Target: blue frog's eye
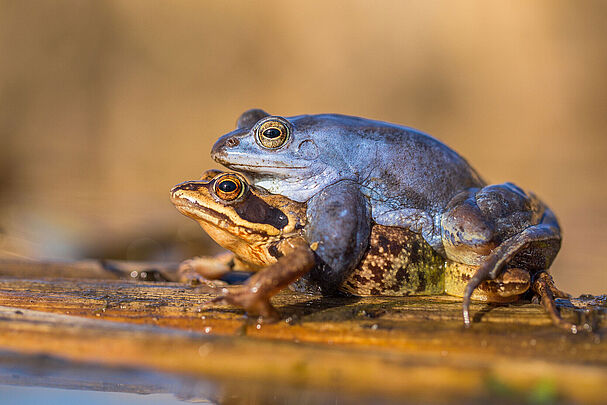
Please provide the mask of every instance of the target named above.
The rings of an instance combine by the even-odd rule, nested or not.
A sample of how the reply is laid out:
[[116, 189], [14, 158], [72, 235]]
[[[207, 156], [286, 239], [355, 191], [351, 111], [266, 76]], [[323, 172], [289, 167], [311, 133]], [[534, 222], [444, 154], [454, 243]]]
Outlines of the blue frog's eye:
[[213, 190], [216, 196], [222, 200], [227, 201], [232, 201], [238, 198], [243, 194], [245, 187], [241, 179], [231, 174], [225, 174], [220, 176], [216, 180], [214, 184]]
[[270, 149], [276, 149], [286, 144], [290, 136], [290, 128], [284, 120], [276, 117], [273, 117], [262, 122], [256, 130], [256, 140], [262, 147]]

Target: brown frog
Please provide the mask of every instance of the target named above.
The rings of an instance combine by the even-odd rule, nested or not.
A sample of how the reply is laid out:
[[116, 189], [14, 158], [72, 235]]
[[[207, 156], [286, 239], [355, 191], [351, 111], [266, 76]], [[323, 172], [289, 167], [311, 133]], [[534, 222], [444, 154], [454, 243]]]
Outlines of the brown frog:
[[[269, 319], [278, 319], [279, 315], [270, 302], [270, 298], [289, 284], [293, 289], [322, 292], [323, 272], [327, 268], [316, 252], [319, 241], [310, 239], [306, 229], [310, 224], [305, 202], [296, 202], [281, 195], [271, 194], [264, 189], [250, 185], [241, 174], [206, 171], [201, 180], [182, 183], [171, 189], [171, 199], [180, 212], [196, 220], [215, 241], [234, 253], [229, 257], [224, 257], [220, 266], [210, 266], [207, 259], [193, 259], [185, 262], [181, 269], [187, 277], [192, 277], [192, 271], [196, 271], [198, 281], [204, 282], [235, 269], [256, 272], [245, 284], [229, 291], [213, 301], [229, 303], [243, 307], [249, 314], [262, 316]], [[381, 295], [392, 296], [448, 294], [463, 297], [471, 280], [480, 267], [445, 259], [428, 244], [421, 234], [404, 227], [379, 225], [373, 222], [363, 255], [355, 267], [334, 289], [341, 293], [361, 296], [368, 295]], [[472, 298], [490, 302], [513, 302], [530, 288], [539, 296], [556, 323], [567, 328], [572, 326], [561, 319], [554, 304], [554, 296], [566, 296], [555, 288], [550, 276], [542, 271], [532, 275], [522, 259], [518, 267], [511, 264], [493, 280], [482, 281], [472, 293]], [[447, 248], [458, 254], [471, 257], [469, 244], [458, 251], [458, 245], [446, 243]]]

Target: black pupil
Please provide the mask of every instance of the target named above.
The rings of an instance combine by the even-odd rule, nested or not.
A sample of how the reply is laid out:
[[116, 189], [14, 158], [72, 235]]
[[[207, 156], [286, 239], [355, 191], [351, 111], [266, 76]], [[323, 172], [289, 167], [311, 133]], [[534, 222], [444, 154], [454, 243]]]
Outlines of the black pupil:
[[277, 138], [281, 135], [281, 131], [279, 129], [275, 128], [269, 128], [263, 131], [264, 136], [271, 139]]
[[237, 185], [234, 181], [230, 180], [226, 180], [224, 181], [223, 181], [219, 184], [219, 188], [222, 192], [229, 193], [236, 191], [238, 187]]

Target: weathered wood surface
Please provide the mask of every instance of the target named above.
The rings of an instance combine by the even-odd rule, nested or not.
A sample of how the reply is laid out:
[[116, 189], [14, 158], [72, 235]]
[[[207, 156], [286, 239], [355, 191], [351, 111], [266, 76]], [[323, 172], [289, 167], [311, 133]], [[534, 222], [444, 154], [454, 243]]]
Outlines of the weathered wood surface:
[[540, 305], [528, 304], [497, 307], [475, 302], [472, 307], [475, 321], [471, 329], [465, 330], [461, 323], [461, 300], [445, 296], [433, 297], [331, 299], [288, 292], [280, 293], [274, 301], [285, 320], [274, 324], [260, 324], [243, 316], [242, 310], [226, 305], [202, 305], [219, 292], [207, 287], [192, 287], [170, 282], [138, 282], [117, 280], [51, 279], [38, 280], [1, 278], [0, 286], [0, 349], [24, 353], [43, 353], [67, 359], [116, 366], [129, 366], [199, 376], [302, 386], [380, 397], [443, 401], [456, 399], [461, 402], [503, 394], [513, 400], [522, 400], [538, 393], [553, 399], [593, 403], [604, 403], [604, 388], [607, 384], [607, 343], [600, 328], [606, 317], [604, 310], [584, 311], [563, 308], [564, 317], [593, 326], [594, 333], [568, 334], [554, 327]]
[[104, 280], [113, 279], [122, 279], [156, 281], [177, 281], [177, 273], [178, 263], [129, 262], [125, 261], [93, 259], [69, 262], [51, 261], [46, 262], [18, 259], [0, 259], [0, 277], [15, 277], [19, 278], [26, 277], [30, 279], [39, 278], [69, 278], [100, 279]]

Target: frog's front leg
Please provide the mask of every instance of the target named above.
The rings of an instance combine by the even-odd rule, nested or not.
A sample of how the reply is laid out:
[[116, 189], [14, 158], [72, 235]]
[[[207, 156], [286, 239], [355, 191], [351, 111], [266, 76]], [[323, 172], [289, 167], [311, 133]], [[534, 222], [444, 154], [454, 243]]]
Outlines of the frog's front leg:
[[371, 221], [370, 206], [366, 197], [361, 193], [357, 184], [348, 180], [343, 180], [325, 189], [307, 202], [307, 224], [305, 230], [305, 237], [312, 247], [320, 261], [308, 276], [312, 283], [320, 286], [322, 293], [326, 295], [334, 295], [339, 294], [339, 288], [345, 279], [360, 261], [367, 248], [371, 229]]
[[246, 283], [227, 292], [222, 296], [213, 299], [209, 303], [226, 303], [239, 306], [245, 309], [249, 315], [258, 315], [269, 321], [274, 321], [281, 318], [270, 302], [271, 297], [309, 271], [315, 264], [315, 255], [305, 240], [300, 237], [295, 237], [280, 242], [278, 249], [283, 256], [279, 257], [276, 263], [266, 267], [249, 278]]

